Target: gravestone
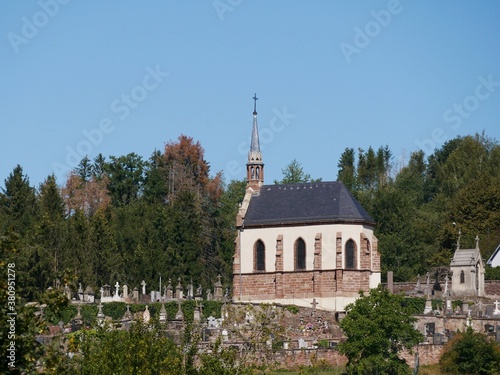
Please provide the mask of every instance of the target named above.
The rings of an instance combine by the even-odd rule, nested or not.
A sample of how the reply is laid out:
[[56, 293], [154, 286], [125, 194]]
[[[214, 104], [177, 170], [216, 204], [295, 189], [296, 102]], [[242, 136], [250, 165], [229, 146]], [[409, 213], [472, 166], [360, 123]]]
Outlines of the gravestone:
[[486, 305], [486, 310], [485, 315], [488, 317], [492, 317], [493, 315], [494, 310], [494, 306], [492, 305]]
[[145, 295], [146, 293], [146, 283], [143, 279], [141, 283], [142, 290], [142, 294]]
[[147, 323], [150, 321], [150, 312], [147, 304], [145, 307], [145, 309], [143, 313], [143, 320], [146, 324]]
[[161, 323], [166, 323], [167, 319], [167, 314], [164, 303], [163, 302], [160, 311], [159, 318], [159, 322]]
[[207, 294], [206, 299], [208, 301], [212, 300], [212, 296], [210, 288], [207, 290]]
[[192, 278], [189, 284], [188, 283], [187, 292], [187, 299], [191, 300], [192, 299], [194, 298], [194, 288], [192, 282]]
[[175, 320], [184, 320], [184, 315], [181, 308], [181, 303], [179, 299], [178, 304], [178, 310], [175, 316]]
[[85, 300], [84, 299], [84, 295], [82, 287], [82, 285], [83, 284], [79, 283], [79, 287], [77, 292], [78, 296], [78, 300], [81, 301]]
[[469, 312], [469, 307], [468, 303], [464, 302], [462, 305], [462, 313], [464, 314], [468, 314]]
[[194, 311], [193, 320], [195, 323], [199, 323], [201, 320], [200, 308], [196, 304]]
[[221, 301], [223, 297], [222, 288], [223, 287], [221, 281], [221, 276], [220, 274], [217, 276], [218, 280], [215, 284], [215, 289], [214, 293], [215, 300], [220, 301]]
[[102, 325], [104, 323], [105, 315], [103, 313], [102, 308], [103, 306], [100, 302], [98, 306], [97, 321], [99, 325]]
[[66, 284], [64, 288], [64, 293], [67, 299], [71, 301], [72, 299], [72, 293], [68, 285]]
[[499, 303], [497, 299], [494, 304], [495, 306], [495, 308], [493, 312], [493, 315], [496, 316], [500, 315], [500, 311], [499, 307], [500, 305], [500, 301]]
[[125, 283], [122, 287], [123, 294], [122, 295], [123, 298], [128, 298], [128, 287]]
[[93, 303], [94, 303], [95, 299], [95, 295], [93, 289], [89, 286], [87, 286], [84, 292], [83, 299], [84, 297], [84, 302]]
[[447, 298], [446, 301], [446, 314], [451, 314], [452, 312], [452, 302], [451, 300]]
[[479, 300], [478, 303], [477, 307], [477, 311], [478, 317], [482, 317], [484, 315], [483, 312], [483, 304], [481, 300]]
[[316, 307], [318, 304], [318, 303], [314, 297], [313, 300], [311, 304], [312, 306], [312, 311], [311, 315], [313, 319], [314, 318], [316, 313]]
[[196, 290], [195, 295], [195, 300], [202, 300], [203, 298], [203, 294], [201, 285], [200, 284]]
[[171, 283], [171, 279], [169, 277], [168, 287], [167, 285], [166, 294], [166, 299], [168, 300], [172, 300], [173, 298], [173, 288]]
[[132, 313], [130, 311], [130, 306], [128, 305], [126, 305], [126, 311], [123, 316], [122, 321], [128, 321], [132, 319]]
[[178, 281], [178, 283], [176, 287], [176, 294], [175, 298], [178, 300], [181, 300], [183, 298], [183, 294], [181, 282], [181, 278], [179, 276]]
[[132, 297], [134, 301], [138, 301], [139, 299], [139, 295], [138, 288], [136, 287], [134, 287], [132, 295]]
[[432, 302], [429, 297], [428, 299], [427, 297], [425, 304], [425, 306], [423, 314], [428, 314], [432, 312]]
[[300, 349], [307, 349], [308, 347], [308, 343], [303, 338], [299, 338], [298, 343], [299, 350]]

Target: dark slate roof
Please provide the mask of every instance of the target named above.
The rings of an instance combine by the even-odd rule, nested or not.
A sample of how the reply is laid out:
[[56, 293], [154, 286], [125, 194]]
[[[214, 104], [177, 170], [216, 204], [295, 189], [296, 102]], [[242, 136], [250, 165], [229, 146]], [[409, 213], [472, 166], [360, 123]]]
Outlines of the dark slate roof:
[[316, 183], [304, 183], [277, 185], [262, 185], [259, 195], [253, 195], [249, 204], [244, 221], [244, 226], [258, 226], [314, 223], [359, 222], [374, 224], [373, 220], [369, 215], [341, 182], [320, 182]]
[[450, 266], [473, 266], [475, 265], [477, 260], [480, 256], [479, 250], [477, 249], [457, 249], [454, 254], [454, 256], [451, 262]]

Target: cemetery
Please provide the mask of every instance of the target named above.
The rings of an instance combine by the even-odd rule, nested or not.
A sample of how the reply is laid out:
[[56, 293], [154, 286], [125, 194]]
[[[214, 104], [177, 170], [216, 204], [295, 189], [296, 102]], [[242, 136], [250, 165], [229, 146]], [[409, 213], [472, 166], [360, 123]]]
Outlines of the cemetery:
[[[318, 308], [316, 300], [308, 307], [291, 305], [244, 303], [233, 301], [229, 288], [224, 286], [219, 275], [212, 288], [194, 287], [192, 280], [185, 286], [179, 277], [175, 285], [170, 278], [161, 290], [150, 290], [144, 281], [139, 287], [130, 288], [118, 282], [112, 287], [104, 284], [96, 295], [91, 288], [85, 288], [80, 284], [77, 291], [55, 283], [71, 302], [71, 306], [76, 312], [69, 320], [50, 327], [49, 334], [39, 336], [40, 342], [50, 342], [52, 336], [73, 334], [81, 329], [107, 325], [115, 329], [129, 329], [133, 321], [148, 323], [157, 322], [175, 342], [180, 343], [182, 333], [188, 325], [200, 338], [199, 353], [209, 353], [218, 340], [224, 347], [236, 348], [247, 363], [262, 364], [279, 362], [290, 366], [309, 365], [314, 361], [323, 360], [333, 365], [342, 366], [347, 360], [334, 349], [344, 337], [338, 325], [345, 315], [342, 311], [329, 311]], [[418, 347], [419, 361], [421, 365], [436, 363], [441, 354], [443, 345], [458, 332], [470, 327], [500, 343], [500, 298], [496, 294], [497, 282], [485, 282], [485, 297], [454, 298], [449, 269], [439, 269], [427, 274], [422, 281], [420, 276], [415, 283], [393, 283], [389, 271], [388, 282], [383, 286], [394, 293], [403, 293], [420, 308], [415, 315], [418, 319], [416, 327], [426, 338]], [[415, 355], [403, 354], [410, 366], [415, 364]], [[265, 325], [267, 334], [261, 334]]]

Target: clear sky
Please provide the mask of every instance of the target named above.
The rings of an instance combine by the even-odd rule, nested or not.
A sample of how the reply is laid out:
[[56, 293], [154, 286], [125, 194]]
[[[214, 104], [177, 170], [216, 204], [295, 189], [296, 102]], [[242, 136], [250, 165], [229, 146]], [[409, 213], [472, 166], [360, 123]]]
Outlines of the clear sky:
[[267, 184], [282, 177], [281, 169], [296, 158], [313, 178], [336, 180], [338, 158], [346, 147], [364, 148], [389, 145], [396, 163], [420, 148], [428, 155], [448, 139], [484, 131], [490, 137], [500, 140], [500, 4], [499, 0], [471, 1], [394, 0], [388, 1], [199, 0], [165, 1], [87, 1], [63, 0], [1, 1], [0, 15], [0, 186], [17, 164], [21, 165], [35, 187], [54, 172], [59, 183], [86, 153], [92, 159], [98, 154], [119, 156], [134, 152], [146, 158], [182, 133], [192, 137], [203, 146], [213, 174], [223, 170], [227, 180], [243, 178], [252, 125], [253, 95], [257, 93], [258, 119]]

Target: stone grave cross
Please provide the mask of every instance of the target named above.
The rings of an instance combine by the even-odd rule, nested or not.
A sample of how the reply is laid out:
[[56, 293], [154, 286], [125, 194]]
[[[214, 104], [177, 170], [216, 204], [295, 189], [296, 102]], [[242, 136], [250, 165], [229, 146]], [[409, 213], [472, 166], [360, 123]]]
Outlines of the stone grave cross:
[[316, 309], [316, 305], [320, 304], [315, 300], [317, 299], [313, 298], [313, 302], [310, 304], [313, 305], [312, 310], [313, 308], [312, 314], [313, 319], [315, 317]]

